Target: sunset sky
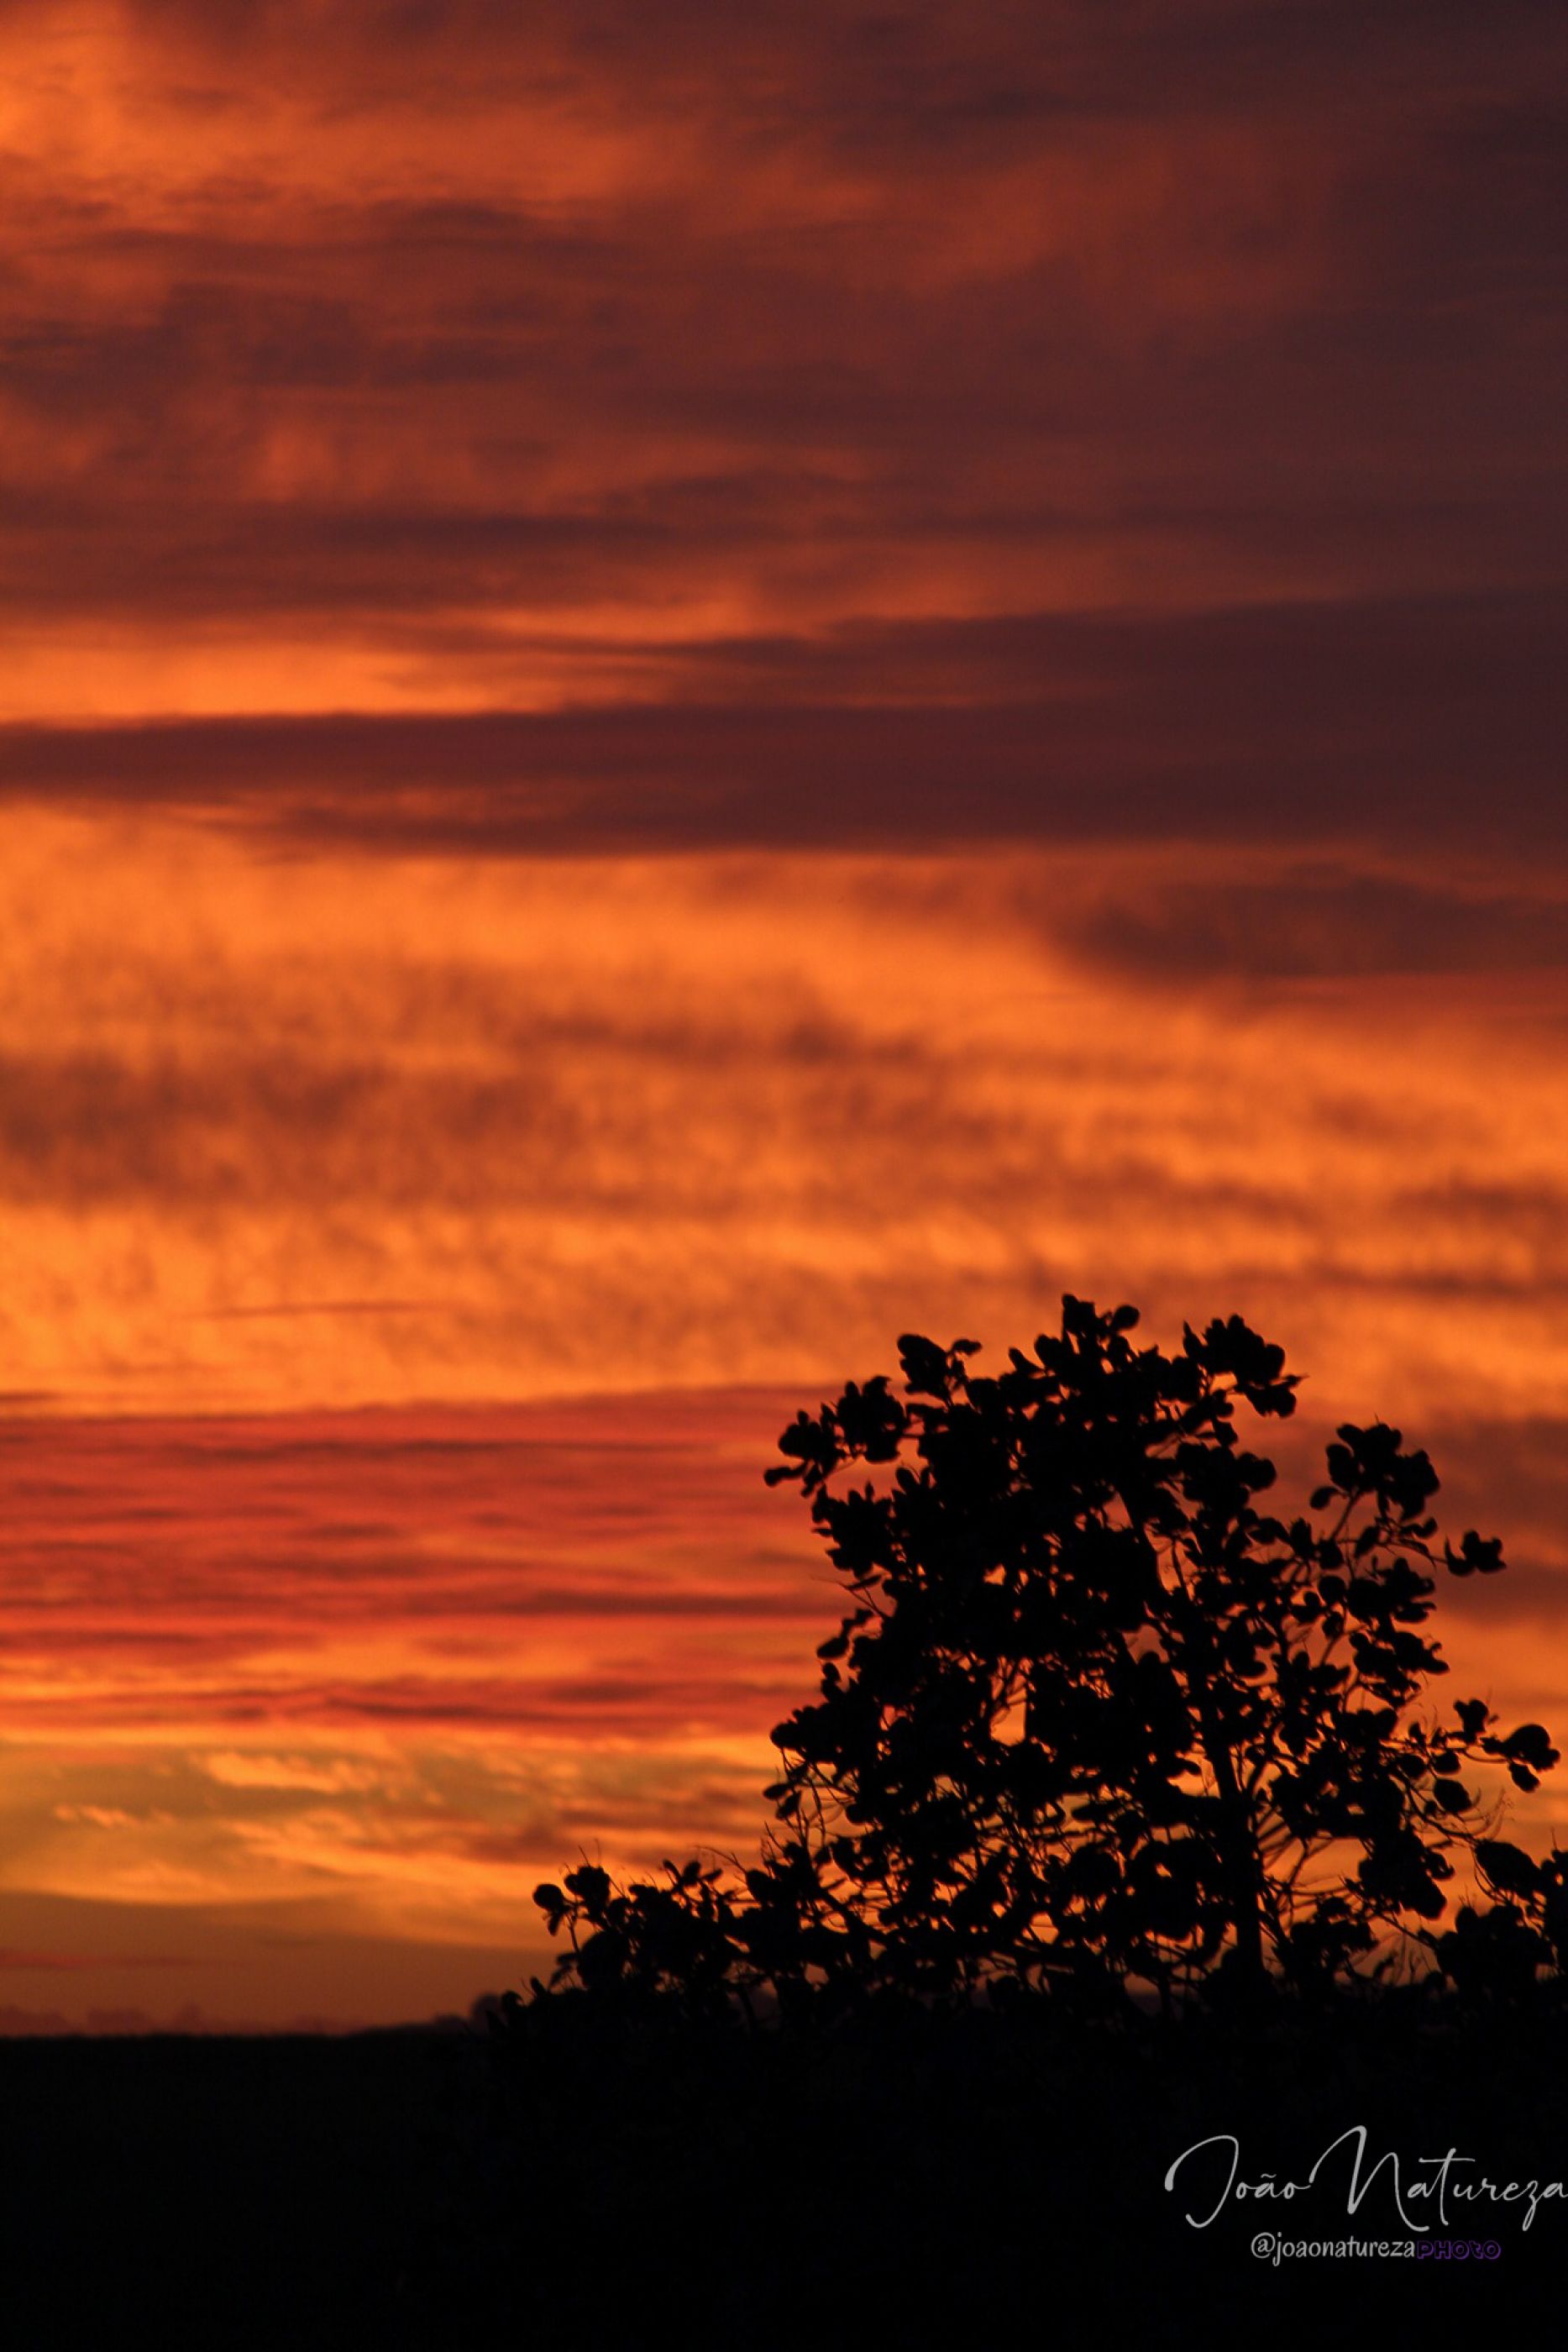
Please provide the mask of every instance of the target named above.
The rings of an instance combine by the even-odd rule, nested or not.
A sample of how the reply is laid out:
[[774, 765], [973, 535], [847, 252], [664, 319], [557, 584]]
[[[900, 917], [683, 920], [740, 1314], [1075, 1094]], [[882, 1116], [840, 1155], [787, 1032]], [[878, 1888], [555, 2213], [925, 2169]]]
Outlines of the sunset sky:
[[[1563, 494], [1568, 12], [1546, 0], [1015, 0], [904, 6], [715, 0], [0, 0], [0, 2032], [58, 2023], [371, 2021], [461, 2008], [542, 1964], [531, 1885], [587, 1853], [618, 1869], [702, 1843], [750, 1853], [777, 1722], [809, 1691], [837, 1592], [795, 1497], [760, 1482], [783, 1423], [849, 1378], [894, 1370], [899, 1331], [1027, 1345], [1073, 1293], [1142, 1306], [1150, 1337], [1239, 1310], [1305, 1371], [1305, 1431], [1382, 1414], [1432, 1451], [1454, 1521], [1505, 1536], [1512, 1573], [1439, 1594], [1454, 1685], [1568, 1733], [1568, 522]], [[1542, 1844], [1568, 1809], [1551, 1781], [1517, 1819]]]

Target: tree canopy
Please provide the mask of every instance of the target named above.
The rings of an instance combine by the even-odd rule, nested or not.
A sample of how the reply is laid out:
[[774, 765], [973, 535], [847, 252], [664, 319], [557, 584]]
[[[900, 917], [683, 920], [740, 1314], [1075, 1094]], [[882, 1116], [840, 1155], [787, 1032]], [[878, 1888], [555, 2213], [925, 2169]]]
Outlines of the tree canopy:
[[[1404, 1952], [1471, 1987], [1525, 1981], [1568, 1953], [1568, 1855], [1542, 1864], [1498, 1835], [1500, 1780], [1531, 1791], [1558, 1754], [1539, 1724], [1502, 1731], [1481, 1699], [1427, 1706], [1447, 1663], [1427, 1633], [1438, 1572], [1490, 1577], [1503, 1570], [1500, 1544], [1470, 1531], [1446, 1542], [1429, 1508], [1439, 1482], [1427, 1455], [1383, 1423], [1338, 1428], [1320, 1486], [1290, 1515], [1265, 1507], [1278, 1475], [1237, 1426], [1289, 1417], [1298, 1384], [1282, 1354], [1235, 1317], [1185, 1334], [1176, 1352], [1134, 1344], [1135, 1309], [1103, 1313], [1069, 1296], [1060, 1328], [993, 1375], [976, 1370], [977, 1342], [901, 1339], [902, 1390], [880, 1376], [795, 1419], [768, 1481], [799, 1485], [850, 1602], [838, 1631], [821, 1644], [820, 1693], [774, 1730], [782, 1769], [766, 1793], [775, 1811], [754, 1866], [692, 1861], [623, 1890], [591, 1864], [537, 1892], [550, 1927], [571, 1936], [557, 1984], [714, 2008], [898, 1990], [934, 2000], [1051, 1992], [1113, 2005], [1142, 1989], [1163, 2001], [1347, 1982]], [[1492, 1903], [1468, 1900], [1444, 1927], [1455, 1867], [1468, 1857]]]

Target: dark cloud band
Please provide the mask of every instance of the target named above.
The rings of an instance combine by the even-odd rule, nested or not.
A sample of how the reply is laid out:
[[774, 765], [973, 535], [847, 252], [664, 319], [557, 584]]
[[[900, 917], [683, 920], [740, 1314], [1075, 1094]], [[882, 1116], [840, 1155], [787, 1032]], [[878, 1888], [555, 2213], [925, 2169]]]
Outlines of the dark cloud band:
[[1280, 608], [1171, 619], [1052, 619], [867, 633], [858, 650], [865, 663], [914, 677], [927, 663], [977, 675], [1004, 659], [1027, 695], [1019, 700], [853, 703], [808, 699], [821, 676], [852, 676], [852, 649], [758, 648], [758, 667], [801, 683], [802, 698], [667, 703], [556, 712], [247, 717], [82, 728], [16, 725], [0, 730], [0, 793], [11, 798], [218, 809], [304, 836], [465, 855], [769, 847], [885, 850], [989, 841], [1220, 840], [1293, 845], [1347, 840], [1418, 854], [1435, 842], [1556, 857], [1568, 844], [1568, 806], [1559, 786], [1568, 691], [1561, 653], [1568, 599], [1552, 594]]

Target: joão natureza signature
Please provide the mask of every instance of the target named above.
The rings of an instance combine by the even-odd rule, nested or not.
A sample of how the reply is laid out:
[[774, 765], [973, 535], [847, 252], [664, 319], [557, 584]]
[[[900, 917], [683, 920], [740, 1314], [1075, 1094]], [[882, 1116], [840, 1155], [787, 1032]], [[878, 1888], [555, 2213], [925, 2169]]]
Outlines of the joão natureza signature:
[[[1477, 2205], [1519, 2208], [1521, 2228], [1528, 2230], [1543, 2202], [1568, 2198], [1568, 2189], [1562, 2180], [1495, 2181], [1486, 2173], [1467, 2172], [1478, 2160], [1451, 2147], [1443, 2155], [1420, 2157], [1403, 2170], [1398, 2154], [1389, 2148], [1368, 2163], [1366, 2126], [1349, 2126], [1323, 2149], [1302, 2181], [1265, 2171], [1256, 2179], [1242, 2179], [1239, 2138], [1230, 2133], [1213, 2134], [1193, 2144], [1173, 2161], [1164, 2178], [1166, 2191], [1180, 2193], [1190, 2200], [1184, 2217], [1196, 2230], [1208, 2227], [1233, 2200], [1291, 2201], [1312, 2194], [1337, 2151], [1351, 2147], [1345, 2211], [1353, 2218], [1375, 2183], [1384, 2177], [1401, 2222], [1414, 2233], [1450, 2227], [1450, 2208], [1468, 2208], [1473, 2221]], [[1322, 2183], [1325, 2191], [1333, 2177], [1331, 2168]]]

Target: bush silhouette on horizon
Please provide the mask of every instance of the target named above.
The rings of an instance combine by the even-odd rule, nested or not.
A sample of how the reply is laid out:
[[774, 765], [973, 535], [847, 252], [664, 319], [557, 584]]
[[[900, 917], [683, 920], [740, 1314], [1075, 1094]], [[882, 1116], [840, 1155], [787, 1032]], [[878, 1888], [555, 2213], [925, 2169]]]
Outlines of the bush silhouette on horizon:
[[[1429, 1704], [1448, 1664], [1426, 1632], [1439, 1572], [1490, 1577], [1503, 1570], [1500, 1545], [1470, 1531], [1446, 1542], [1428, 1507], [1439, 1484], [1428, 1458], [1386, 1424], [1341, 1425], [1303, 1509], [1266, 1508], [1277, 1471], [1237, 1428], [1292, 1414], [1299, 1377], [1238, 1316], [1185, 1333], [1178, 1351], [1135, 1346], [1133, 1307], [1105, 1313], [1068, 1296], [1060, 1328], [989, 1376], [972, 1368], [978, 1343], [901, 1339], [902, 1392], [880, 1376], [795, 1419], [768, 1481], [799, 1485], [850, 1602], [838, 1632], [820, 1645], [821, 1690], [773, 1732], [782, 1760], [756, 1864], [693, 1858], [623, 1888], [590, 1864], [536, 1891], [549, 1928], [570, 1947], [514, 2018], [575, 1996], [601, 2013], [716, 2020], [845, 2013], [883, 1999], [947, 2010], [1051, 2000], [1078, 2014], [1252, 2005], [1281, 1990], [1312, 2000], [1410, 1977], [1474, 2000], [1508, 2001], [1568, 1965], [1568, 1853], [1539, 1862], [1499, 1835], [1505, 1782], [1529, 1792], [1559, 1757], [1540, 1724], [1502, 1731], [1481, 1699]], [[1474, 1880], [1449, 1922], [1450, 1890], [1463, 1864]]]

